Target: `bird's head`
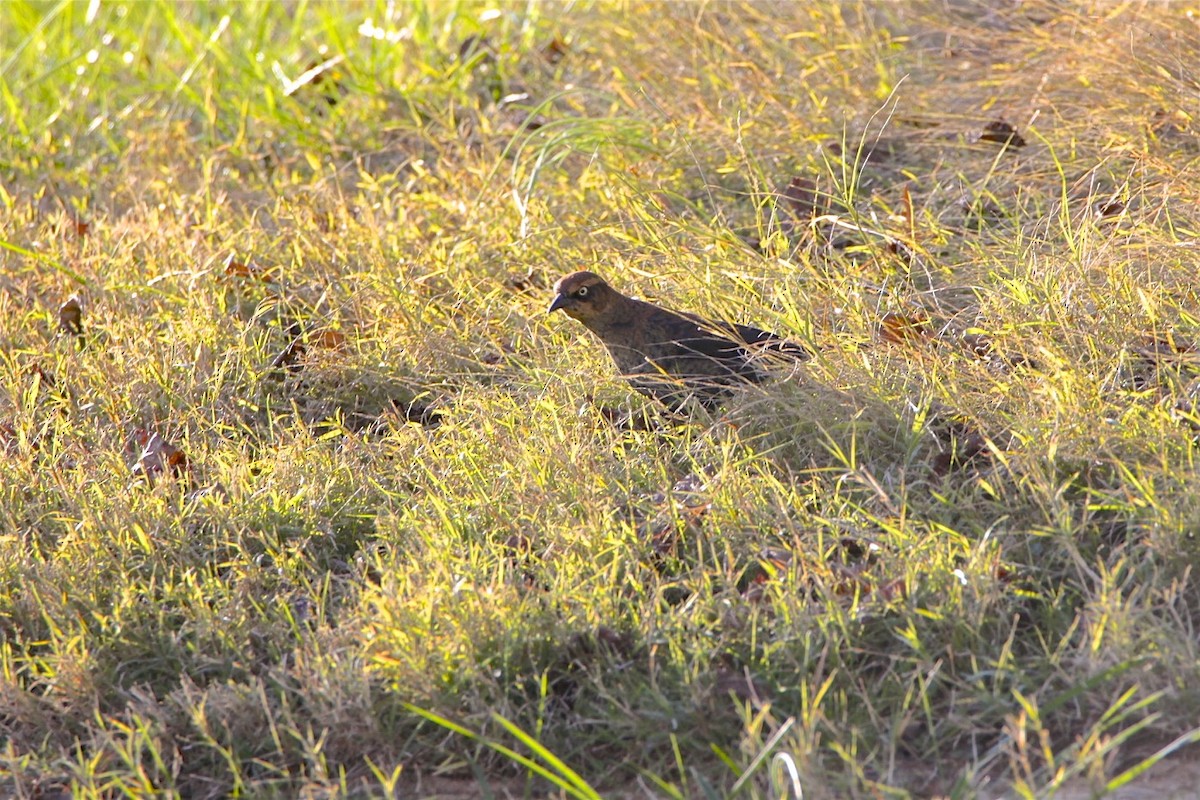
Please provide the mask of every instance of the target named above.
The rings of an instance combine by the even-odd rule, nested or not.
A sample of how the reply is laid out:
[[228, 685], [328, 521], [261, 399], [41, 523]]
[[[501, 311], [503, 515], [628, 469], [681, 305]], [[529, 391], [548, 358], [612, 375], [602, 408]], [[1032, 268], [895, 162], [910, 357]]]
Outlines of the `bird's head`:
[[561, 309], [569, 316], [587, 325], [592, 322], [601, 318], [621, 295], [614, 290], [598, 275], [589, 271], [577, 271], [562, 277], [554, 286], [555, 296], [548, 309], [547, 314]]

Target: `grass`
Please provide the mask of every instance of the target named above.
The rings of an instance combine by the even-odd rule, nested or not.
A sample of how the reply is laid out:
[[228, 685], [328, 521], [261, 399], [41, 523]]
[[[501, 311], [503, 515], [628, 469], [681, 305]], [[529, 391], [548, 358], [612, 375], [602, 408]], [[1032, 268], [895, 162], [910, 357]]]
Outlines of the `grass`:
[[[1198, 738], [1196, 377], [1200, 315], [1192, 245], [1200, 236], [1195, 59], [1200, 31], [1183, 5], [1026, 4], [996, 11], [988, 4], [108, 4], [8, 2], [0, 10], [0, 291], [0, 784], [11, 797], [572, 796], [1047, 797], [1080, 783], [1099, 797]], [[543, 315], [555, 278], [587, 266], [633, 294], [782, 332], [818, 349], [812, 361], [686, 425], [659, 425], [577, 323]]]

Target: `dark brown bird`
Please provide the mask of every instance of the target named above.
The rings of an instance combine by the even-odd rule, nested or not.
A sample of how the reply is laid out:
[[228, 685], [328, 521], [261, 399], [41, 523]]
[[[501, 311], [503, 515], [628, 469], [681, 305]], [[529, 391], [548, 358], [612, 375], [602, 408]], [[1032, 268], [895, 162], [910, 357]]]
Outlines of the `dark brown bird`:
[[759, 382], [766, 377], [762, 361], [771, 357], [803, 358], [809, 354], [804, 348], [777, 335], [753, 327], [724, 322], [714, 322], [686, 312], [675, 312], [619, 293], [594, 272], [578, 271], [562, 277], [554, 286], [555, 296], [547, 312], [562, 310], [597, 335], [608, 350], [617, 367], [636, 390], [655, 399], [677, 413], [693, 397], [708, 409], [717, 404], [738, 383]]

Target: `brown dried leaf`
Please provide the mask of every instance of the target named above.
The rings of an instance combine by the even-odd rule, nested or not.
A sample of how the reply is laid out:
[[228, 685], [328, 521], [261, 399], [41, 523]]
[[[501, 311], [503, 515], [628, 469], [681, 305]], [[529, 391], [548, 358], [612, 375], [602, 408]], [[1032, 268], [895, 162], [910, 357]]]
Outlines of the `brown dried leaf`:
[[978, 141], [988, 142], [1000, 144], [1004, 148], [1021, 148], [1026, 146], [1026, 142], [1011, 124], [1001, 119], [987, 123], [978, 137]]
[[1165, 362], [1169, 363], [1178, 361], [1182, 357], [1192, 356], [1198, 353], [1197, 345], [1189, 338], [1168, 329], [1162, 336], [1147, 336], [1133, 346], [1133, 352], [1155, 363]]
[[792, 178], [781, 194], [787, 209], [798, 222], [806, 223], [817, 213], [818, 199], [817, 185], [815, 180], [800, 175]]
[[19, 436], [14, 426], [7, 422], [0, 422], [0, 451], [10, 455], [16, 451], [19, 443]]
[[1001, 351], [997, 349], [993, 340], [988, 334], [969, 330], [964, 332], [951, 335], [952, 343], [956, 343], [966, 350], [971, 356], [989, 364], [996, 365], [1003, 364], [1013, 367], [1021, 366], [1030, 367], [1036, 367], [1035, 362], [1023, 354]]
[[311, 90], [318, 90], [322, 98], [329, 107], [335, 106], [348, 91], [342, 79], [343, 73], [337, 68], [344, 60], [344, 56], [339, 54], [322, 61], [311, 60], [307, 65], [305, 72], [294, 80], [287, 79], [279, 70], [276, 74], [283, 79], [285, 97], [298, 97]]
[[746, 668], [739, 670], [731, 668], [721, 668], [717, 673], [714, 688], [717, 695], [721, 697], [728, 697], [731, 693], [741, 702], [750, 702], [754, 708], [759, 708], [765, 705], [770, 699], [768, 694]]
[[657, 492], [647, 498], [651, 506], [649, 511], [635, 512], [634, 520], [639, 538], [651, 545], [655, 555], [665, 555], [674, 551], [683, 535], [694, 535], [700, 532], [712, 505], [705, 492], [703, 480], [695, 474], [690, 474], [675, 483], [669, 493]]
[[907, 590], [906, 583], [903, 578], [896, 578], [884, 583], [874, 590], [874, 595], [880, 600], [887, 603], [907, 597]]
[[1192, 120], [1187, 113], [1181, 110], [1170, 112], [1160, 107], [1152, 114], [1149, 124], [1150, 132], [1157, 138], [1169, 138], [1190, 132]]
[[50, 389], [56, 388], [57, 384], [56, 379], [52, 373], [44, 369], [40, 364], [35, 362], [26, 369], [26, 373], [35, 377], [41, 384]]
[[134, 439], [144, 447], [132, 471], [134, 476], [140, 478], [155, 479], [167, 471], [178, 478], [190, 470], [190, 464], [185, 453], [166, 441], [157, 433], [150, 433], [143, 429], [139, 429], [134, 432]]
[[879, 332], [880, 338], [884, 341], [899, 344], [911, 344], [917, 342], [927, 342], [933, 338], [933, 330], [929, 320], [922, 312], [916, 312], [912, 314], [888, 313], [881, 319]]
[[286, 332], [291, 338], [287, 346], [274, 357], [270, 365], [273, 374], [278, 378], [281, 370], [285, 369], [291, 372], [298, 372], [302, 367], [302, 359], [307, 354], [303, 325], [297, 320], [287, 326]]
[[562, 60], [570, 51], [570, 45], [558, 36], [554, 36], [548, 43], [544, 45], [541, 51], [542, 57], [550, 64], [556, 64]]
[[239, 261], [232, 252], [224, 262], [223, 275], [228, 280], [238, 280], [255, 281], [272, 284], [277, 284], [282, 276], [279, 267], [265, 267], [249, 262]]
[[864, 562], [869, 565], [875, 562], [882, 550], [881, 546], [876, 542], [852, 536], [844, 536], [839, 539], [839, 550], [838, 555], [843, 563]]
[[643, 409], [633, 410], [625, 408], [598, 404], [593, 406], [600, 417], [621, 432], [642, 432], [658, 430], [662, 427], [659, 419], [652, 416]]
[[523, 533], [516, 533], [509, 536], [502, 545], [501, 550], [505, 553], [507, 565], [513, 574], [519, 576], [522, 586], [527, 589], [549, 589], [540, 583], [534, 570], [544, 559], [545, 552], [535, 552], [534, 541]]
[[938, 476], [944, 476], [952, 471], [978, 465], [982, 461], [992, 456], [988, 438], [969, 421], [959, 416], [942, 421], [938, 426], [931, 426], [930, 431], [939, 449], [938, 453], [933, 457], [931, 465], [932, 472]]
[[58, 313], [60, 330], [70, 335], [83, 336], [83, 328], [82, 317], [83, 313], [81, 301], [78, 295], [71, 295], [59, 308]]
[[317, 347], [330, 350], [342, 351], [346, 349], [347, 341], [346, 335], [340, 331], [335, 329], [324, 329], [315, 336], [312, 343]]
[[418, 424], [423, 427], [432, 428], [438, 427], [445, 419], [448, 414], [431, 404], [426, 404], [415, 401], [403, 402], [394, 400], [390, 402], [392, 407], [406, 422]]
[[1097, 202], [1093, 207], [1096, 216], [1103, 220], [1107, 220], [1119, 216], [1125, 212], [1127, 207], [1126, 203], [1116, 198], [1112, 198], [1107, 200]]

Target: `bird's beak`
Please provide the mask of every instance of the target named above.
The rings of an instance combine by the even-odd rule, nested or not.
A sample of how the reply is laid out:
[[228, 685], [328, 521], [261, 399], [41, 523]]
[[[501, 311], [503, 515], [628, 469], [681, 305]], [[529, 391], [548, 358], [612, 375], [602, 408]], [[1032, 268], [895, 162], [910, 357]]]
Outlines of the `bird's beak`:
[[548, 314], [560, 309], [566, 305], [568, 296], [562, 293], [555, 294], [555, 296], [546, 313]]

